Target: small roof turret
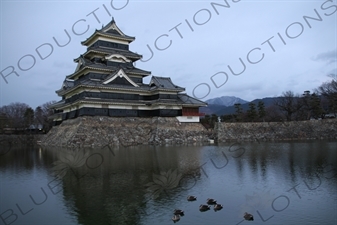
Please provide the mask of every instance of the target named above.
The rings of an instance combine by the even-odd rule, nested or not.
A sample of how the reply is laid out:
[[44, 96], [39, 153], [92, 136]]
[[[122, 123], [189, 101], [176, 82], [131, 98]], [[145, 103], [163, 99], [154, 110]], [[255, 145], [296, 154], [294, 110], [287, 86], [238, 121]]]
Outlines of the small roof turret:
[[135, 37], [129, 36], [123, 33], [118, 27], [113, 17], [112, 16], [112, 20], [105, 26], [98, 30], [96, 29], [94, 33], [86, 40], [81, 42], [82, 45], [86, 45], [86, 46], [90, 45], [95, 38], [100, 37], [104, 37], [113, 39], [122, 40], [127, 42], [130, 43], [135, 40]]

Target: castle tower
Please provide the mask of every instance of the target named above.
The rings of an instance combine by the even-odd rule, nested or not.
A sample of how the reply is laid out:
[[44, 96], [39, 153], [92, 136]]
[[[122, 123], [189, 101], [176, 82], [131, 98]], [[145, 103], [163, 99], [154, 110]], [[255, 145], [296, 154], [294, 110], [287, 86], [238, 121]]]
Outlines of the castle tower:
[[55, 92], [63, 99], [58, 102], [50, 106], [55, 111], [54, 124], [58, 125], [64, 120], [75, 118], [81, 116], [96, 116], [129, 117], [152, 117], [156, 116], [169, 117], [176, 117], [181, 122], [199, 122], [199, 107], [208, 105], [206, 103], [191, 97], [184, 93], [185, 89], [174, 84], [169, 77], [152, 76], [150, 84], [143, 84], [143, 78], [150, 75], [151, 72], [136, 68], [133, 63], [142, 58], [142, 56], [129, 50], [129, 44], [136, 39], [125, 34], [118, 28], [114, 19], [112, 18], [111, 22], [99, 30], [97, 30], [86, 40], [81, 43], [87, 47], [87, 51], [74, 60], [77, 65], [75, 72], [66, 77], [61, 88]]

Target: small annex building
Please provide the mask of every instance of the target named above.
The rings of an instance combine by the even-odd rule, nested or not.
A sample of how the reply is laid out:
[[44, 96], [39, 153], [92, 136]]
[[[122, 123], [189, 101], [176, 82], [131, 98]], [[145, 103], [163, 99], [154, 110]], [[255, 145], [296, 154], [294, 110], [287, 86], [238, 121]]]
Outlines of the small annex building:
[[152, 76], [150, 84], [143, 84], [143, 78], [151, 75], [151, 72], [134, 67], [134, 62], [142, 58], [142, 56], [129, 50], [129, 44], [136, 39], [125, 34], [117, 27], [114, 17], [110, 22], [99, 30], [97, 30], [81, 44], [87, 46], [87, 51], [74, 60], [77, 65], [75, 72], [67, 76], [64, 81], [61, 88], [55, 92], [63, 99], [49, 106], [55, 111], [54, 120], [54, 125], [62, 124], [62, 121], [82, 116], [100, 116], [123, 117], [176, 117], [181, 122], [199, 122], [199, 108], [208, 104], [203, 102], [184, 93], [185, 89], [173, 83], [169, 77]]

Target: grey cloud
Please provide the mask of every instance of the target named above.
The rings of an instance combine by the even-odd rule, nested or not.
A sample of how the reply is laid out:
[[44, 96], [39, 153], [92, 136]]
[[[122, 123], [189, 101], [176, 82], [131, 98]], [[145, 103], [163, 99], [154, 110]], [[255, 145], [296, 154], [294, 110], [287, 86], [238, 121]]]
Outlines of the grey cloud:
[[328, 64], [332, 63], [337, 62], [337, 49], [334, 50], [318, 54], [313, 60], [318, 61], [324, 61], [328, 62]]

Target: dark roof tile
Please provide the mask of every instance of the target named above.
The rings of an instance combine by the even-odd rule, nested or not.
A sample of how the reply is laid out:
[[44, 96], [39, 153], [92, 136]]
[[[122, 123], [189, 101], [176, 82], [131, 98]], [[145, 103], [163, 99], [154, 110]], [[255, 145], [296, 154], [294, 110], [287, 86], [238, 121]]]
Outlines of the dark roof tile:
[[170, 89], [181, 90], [185, 90], [185, 89], [181, 87], [174, 84], [173, 83], [171, 79], [172, 78], [166, 77], [161, 77], [153, 76], [150, 82], [150, 86], [156, 85], [155, 86], [155, 87], [160, 88]]

